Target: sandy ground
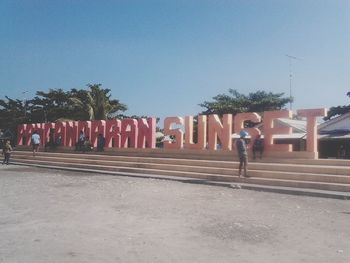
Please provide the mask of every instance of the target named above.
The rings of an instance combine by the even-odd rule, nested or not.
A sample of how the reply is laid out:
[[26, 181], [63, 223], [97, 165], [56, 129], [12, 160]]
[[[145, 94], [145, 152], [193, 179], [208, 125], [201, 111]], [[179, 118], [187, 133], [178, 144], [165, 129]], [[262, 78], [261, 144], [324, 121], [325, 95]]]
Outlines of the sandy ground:
[[0, 167], [0, 262], [26, 262], [44, 263], [51, 262], [152, 262], [284, 262], [350, 262], [350, 201], [259, 192], [232, 188], [185, 183], [163, 180], [77, 173], [10, 165]]

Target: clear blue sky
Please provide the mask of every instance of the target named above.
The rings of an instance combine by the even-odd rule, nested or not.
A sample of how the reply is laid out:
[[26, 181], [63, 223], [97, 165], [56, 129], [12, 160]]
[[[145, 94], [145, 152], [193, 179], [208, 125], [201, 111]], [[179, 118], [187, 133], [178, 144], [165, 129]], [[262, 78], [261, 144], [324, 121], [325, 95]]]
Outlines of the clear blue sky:
[[246, 94], [260, 90], [289, 93], [289, 71], [287, 54], [303, 58], [299, 61], [293, 61], [293, 91], [295, 98], [294, 109], [335, 106], [349, 104], [350, 100], [346, 95], [350, 88], [350, 1], [345, 0], [283, 1], [278, 0], [272, 1], [204, 1], [179, 0], [167, 1], [111, 1], [61, 0], [57, 1], [23, 0], [0, 0], [0, 64], [1, 96], [23, 99], [22, 91], [28, 91], [26, 98], [32, 98], [37, 90], [84, 88], [87, 83], [101, 83], [103, 87], [111, 89], [113, 96], [129, 106], [127, 114], [146, 115], [160, 117], [194, 115], [203, 110], [198, 104], [232, 88]]

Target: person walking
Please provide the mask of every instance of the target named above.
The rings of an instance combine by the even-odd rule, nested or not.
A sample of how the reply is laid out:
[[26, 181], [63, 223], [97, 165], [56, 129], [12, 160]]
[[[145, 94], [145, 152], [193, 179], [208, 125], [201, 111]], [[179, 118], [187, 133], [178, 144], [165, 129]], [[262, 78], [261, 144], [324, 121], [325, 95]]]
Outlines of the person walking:
[[236, 147], [239, 159], [239, 171], [238, 173], [240, 178], [242, 175], [242, 167], [243, 169], [243, 175], [244, 177], [248, 177], [247, 173], [248, 157], [247, 151], [247, 147], [245, 139], [248, 134], [246, 131], [242, 130], [240, 133], [240, 137], [236, 142]]
[[38, 131], [34, 131], [34, 132], [31, 137], [31, 140], [33, 148], [33, 155], [34, 157], [37, 152], [38, 152], [40, 143], [40, 134], [39, 136]]
[[10, 157], [12, 150], [13, 150], [9, 140], [8, 139], [3, 147], [2, 155], [4, 155], [4, 159], [2, 164], [4, 165], [4, 164], [8, 165], [9, 163]]

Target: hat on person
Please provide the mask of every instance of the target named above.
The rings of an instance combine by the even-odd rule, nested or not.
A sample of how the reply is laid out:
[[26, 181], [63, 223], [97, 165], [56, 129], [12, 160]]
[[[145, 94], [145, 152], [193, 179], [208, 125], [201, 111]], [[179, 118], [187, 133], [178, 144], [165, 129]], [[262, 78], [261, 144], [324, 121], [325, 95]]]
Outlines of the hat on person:
[[244, 131], [246, 130], [241, 130], [239, 134], [241, 138], [243, 138], [249, 135], [248, 132]]

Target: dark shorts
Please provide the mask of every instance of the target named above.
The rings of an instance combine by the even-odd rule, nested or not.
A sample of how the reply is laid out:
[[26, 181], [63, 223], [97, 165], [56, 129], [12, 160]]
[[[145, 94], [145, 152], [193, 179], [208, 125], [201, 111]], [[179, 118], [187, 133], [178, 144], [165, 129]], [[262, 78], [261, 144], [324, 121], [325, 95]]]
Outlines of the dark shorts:
[[241, 162], [246, 162], [248, 158], [247, 159], [247, 155], [241, 155], [243, 156], [239, 156], [240, 163]]
[[38, 149], [39, 145], [40, 144], [33, 144], [33, 149]]

